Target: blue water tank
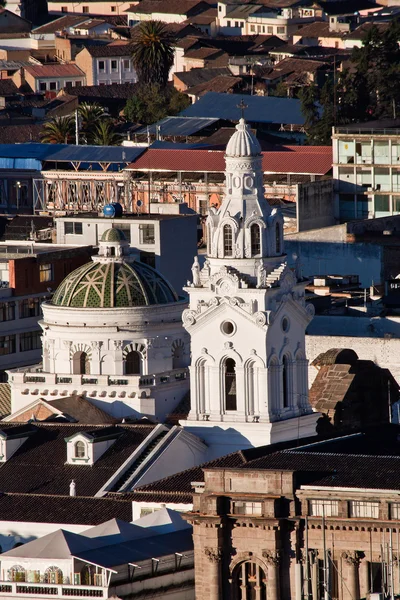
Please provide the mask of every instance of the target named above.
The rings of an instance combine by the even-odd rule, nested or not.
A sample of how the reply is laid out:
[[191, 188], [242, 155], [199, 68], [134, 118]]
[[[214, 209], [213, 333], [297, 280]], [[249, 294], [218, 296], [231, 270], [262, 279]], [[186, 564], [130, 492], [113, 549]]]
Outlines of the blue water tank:
[[103, 211], [104, 216], [109, 218], [116, 217], [121, 217], [123, 213], [123, 209], [121, 204], [116, 202], [104, 206]]

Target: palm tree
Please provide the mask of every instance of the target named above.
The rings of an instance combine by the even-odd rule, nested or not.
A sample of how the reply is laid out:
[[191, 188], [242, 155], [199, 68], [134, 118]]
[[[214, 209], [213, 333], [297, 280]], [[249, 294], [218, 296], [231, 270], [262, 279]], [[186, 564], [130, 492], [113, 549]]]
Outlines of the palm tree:
[[114, 130], [114, 126], [111, 121], [101, 120], [95, 127], [93, 131], [91, 142], [93, 145], [97, 145], [112, 146], [121, 145], [123, 139], [121, 135]]
[[78, 109], [78, 113], [81, 121], [80, 126], [81, 131], [89, 144], [91, 142], [94, 132], [96, 126], [103, 117], [104, 119], [105, 113], [104, 108], [100, 105], [96, 103], [91, 104], [87, 103], [82, 103]]
[[169, 73], [174, 61], [174, 49], [175, 39], [164, 22], [155, 20], [141, 22], [138, 28], [138, 32], [132, 46], [132, 61], [138, 77], [139, 83], [146, 84], [152, 83], [158, 84], [164, 88], [167, 84]]
[[68, 144], [74, 142], [75, 119], [71, 116], [65, 116], [63, 117], [55, 117], [45, 123], [41, 135], [41, 139], [42, 143], [61, 144]]

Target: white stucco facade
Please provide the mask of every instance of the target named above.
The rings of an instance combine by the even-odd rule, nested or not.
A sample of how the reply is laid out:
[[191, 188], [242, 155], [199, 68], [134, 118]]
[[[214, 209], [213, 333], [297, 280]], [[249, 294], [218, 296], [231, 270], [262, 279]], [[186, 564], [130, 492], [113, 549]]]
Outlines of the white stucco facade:
[[262, 181], [261, 148], [242, 118], [228, 145], [226, 153], [226, 197], [218, 212], [212, 210], [207, 222], [209, 245], [207, 259], [201, 271], [196, 258], [193, 267], [193, 283], [187, 288], [190, 298], [189, 308], [183, 312], [183, 323], [191, 337], [191, 411], [184, 426], [211, 445], [211, 455], [221, 454], [222, 445], [226, 452], [236, 449], [267, 444], [314, 433], [316, 417], [308, 402], [308, 364], [305, 353], [305, 330], [313, 315], [313, 307], [305, 304], [304, 285], [288, 267], [283, 246], [283, 218], [278, 210], [271, 210], [265, 199]]

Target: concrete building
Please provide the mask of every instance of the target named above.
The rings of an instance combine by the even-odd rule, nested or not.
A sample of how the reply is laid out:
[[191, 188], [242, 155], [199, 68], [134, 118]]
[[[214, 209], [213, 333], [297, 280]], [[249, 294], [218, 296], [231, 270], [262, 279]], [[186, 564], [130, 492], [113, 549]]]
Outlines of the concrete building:
[[113, 0], [110, 2], [103, 0], [80, 0], [76, 1], [68, 0], [48, 0], [48, 11], [57, 14], [70, 13], [85, 14], [90, 13], [96, 15], [123, 15], [126, 10], [130, 7], [131, 2], [123, 0]]
[[130, 245], [138, 251], [140, 260], [154, 268], [165, 276], [179, 294], [190, 276], [191, 271], [192, 257], [197, 251], [197, 215], [186, 209], [184, 204], [166, 205], [167, 206], [153, 204], [152, 209], [159, 209], [160, 213], [151, 213], [125, 214], [120, 218], [112, 219], [96, 214], [85, 215], [81, 213], [55, 219], [57, 243], [80, 245], [88, 243], [97, 246], [106, 230], [113, 226], [122, 230]]
[[15, 83], [19, 87], [25, 83], [30, 87], [33, 92], [54, 92], [54, 97], [60, 89], [69, 86], [73, 87], [87, 84], [85, 73], [74, 64], [62, 64], [60, 65], [35, 65], [24, 67], [17, 73], [12, 78]]
[[391, 124], [374, 122], [354, 126], [338, 127], [334, 128], [332, 136], [333, 150], [333, 174], [335, 185], [335, 205], [336, 217], [342, 221], [380, 217], [399, 214], [400, 210], [400, 130]]
[[87, 85], [107, 85], [115, 83], [137, 83], [137, 76], [133, 66], [131, 58], [132, 52], [130, 44], [119, 42], [115, 42], [105, 45], [91, 45], [85, 48], [78, 53], [75, 58], [76, 64], [85, 74]]
[[68, 245], [53, 245], [30, 242], [10, 242], [0, 242], [0, 366], [0, 379], [6, 381], [6, 369], [21, 367], [38, 362], [41, 356], [41, 330], [38, 323], [41, 316], [41, 303], [51, 297], [52, 293], [68, 273], [86, 262], [92, 253], [91, 247], [85, 244], [78, 248]]

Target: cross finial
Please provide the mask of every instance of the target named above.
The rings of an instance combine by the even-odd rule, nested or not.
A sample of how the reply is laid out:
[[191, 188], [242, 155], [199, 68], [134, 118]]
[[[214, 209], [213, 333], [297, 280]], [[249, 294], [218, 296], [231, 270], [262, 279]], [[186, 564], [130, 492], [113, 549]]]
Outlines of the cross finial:
[[244, 98], [242, 98], [240, 103], [236, 106], [241, 110], [241, 118], [244, 118], [244, 110], [249, 107], [246, 105], [243, 99]]

